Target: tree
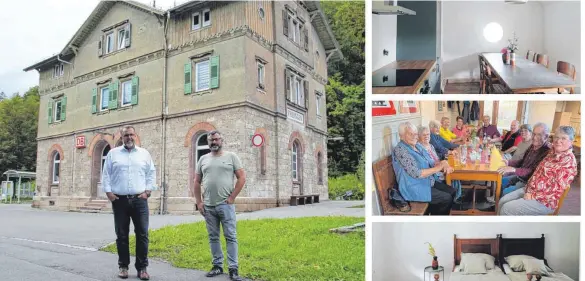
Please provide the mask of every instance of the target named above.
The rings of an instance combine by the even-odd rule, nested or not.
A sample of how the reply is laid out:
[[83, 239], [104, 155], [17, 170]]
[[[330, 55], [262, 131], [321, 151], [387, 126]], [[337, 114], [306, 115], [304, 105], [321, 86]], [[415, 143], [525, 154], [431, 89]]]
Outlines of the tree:
[[36, 164], [37, 144], [36, 139], [38, 118], [39, 102], [38, 85], [28, 90], [22, 97], [16, 93], [12, 98], [2, 100], [4, 101], [0, 102], [0, 173], [10, 169], [32, 171], [36, 171]]
[[324, 11], [329, 20], [334, 34], [344, 55], [344, 60], [328, 64], [329, 80], [326, 89], [328, 120], [328, 132], [331, 137], [343, 137], [344, 141], [328, 141], [328, 161], [329, 175], [334, 177], [349, 173], [355, 173], [364, 159], [360, 157], [365, 149], [365, 58], [365, 1], [321, 1]]
[[7, 98], [5, 93], [3, 91], [1, 92], [0, 93], [0, 102]]

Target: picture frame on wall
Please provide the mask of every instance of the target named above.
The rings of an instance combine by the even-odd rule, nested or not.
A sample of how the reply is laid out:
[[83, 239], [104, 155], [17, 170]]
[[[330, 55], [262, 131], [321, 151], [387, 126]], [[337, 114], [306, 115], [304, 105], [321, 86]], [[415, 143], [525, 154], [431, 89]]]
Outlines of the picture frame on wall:
[[438, 112], [443, 112], [444, 104], [443, 106], [443, 101], [439, 101], [437, 102], [438, 106]]

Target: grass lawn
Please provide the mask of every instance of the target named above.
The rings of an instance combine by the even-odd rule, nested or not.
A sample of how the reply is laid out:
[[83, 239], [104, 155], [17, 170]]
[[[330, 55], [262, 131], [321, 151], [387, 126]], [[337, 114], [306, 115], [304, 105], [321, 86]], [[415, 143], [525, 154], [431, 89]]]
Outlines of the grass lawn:
[[[239, 263], [241, 276], [257, 280], [364, 280], [365, 272], [365, 232], [345, 234], [330, 233], [329, 229], [363, 222], [365, 218], [341, 217], [308, 217], [306, 218], [247, 220], [239, 221], [237, 227], [239, 247]], [[173, 266], [208, 271], [211, 267], [211, 258], [206, 229], [204, 221], [167, 227], [161, 229], [150, 231], [149, 257], [156, 257], [170, 262]], [[221, 241], [224, 253], [224, 263], [227, 263], [225, 240], [222, 233]], [[135, 236], [130, 239], [130, 252], [134, 255]], [[117, 247], [113, 244], [103, 250], [114, 253]], [[227, 273], [227, 264], [224, 269]]]
[[357, 205], [349, 207], [347, 208], [365, 208], [365, 204], [361, 204], [363, 205]]

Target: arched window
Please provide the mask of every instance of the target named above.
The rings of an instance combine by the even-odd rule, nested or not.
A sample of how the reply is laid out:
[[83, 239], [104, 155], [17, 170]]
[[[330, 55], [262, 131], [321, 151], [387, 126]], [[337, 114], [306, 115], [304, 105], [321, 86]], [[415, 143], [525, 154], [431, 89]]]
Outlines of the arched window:
[[59, 178], [60, 160], [60, 154], [57, 152], [55, 152], [55, 154], [53, 158], [53, 161], [52, 166], [53, 164], [52, 183], [55, 184], [59, 184]]
[[103, 150], [101, 158], [100, 175], [99, 181], [101, 181], [101, 174], [103, 171], [103, 169], [108, 152], [109, 154], [110, 149], [110, 145], [106, 145]]
[[294, 141], [293, 144], [292, 149], [292, 153], [291, 157], [292, 161], [291, 165], [292, 169], [292, 178], [295, 182], [299, 180], [299, 153], [300, 153], [298, 141]]
[[204, 133], [199, 136], [197, 140], [195, 152], [196, 152], [195, 164], [197, 163], [202, 156], [211, 152], [211, 151], [208, 144], [207, 137], [207, 133]]
[[317, 168], [318, 180], [318, 184], [321, 185], [323, 184], [323, 175], [322, 164], [323, 160], [322, 158], [322, 154], [320, 151], [317, 156]]

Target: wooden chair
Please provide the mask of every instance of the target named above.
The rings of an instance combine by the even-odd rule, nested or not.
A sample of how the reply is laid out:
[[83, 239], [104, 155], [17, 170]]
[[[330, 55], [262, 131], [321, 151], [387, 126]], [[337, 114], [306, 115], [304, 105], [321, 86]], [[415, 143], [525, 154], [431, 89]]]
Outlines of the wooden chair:
[[558, 205], [554, 212], [550, 215], [556, 216], [559, 214], [560, 210], [561, 209], [564, 202], [564, 200], [568, 194], [571, 188], [570, 184], [565, 190], [559, 200]]
[[536, 53], [530, 50], [529, 49], [526, 55], [526, 60], [534, 61], [535, 54]]
[[549, 59], [548, 55], [542, 54], [536, 54], [534, 63], [535, 62], [544, 66], [547, 68], [549, 67]]
[[[564, 74], [568, 76], [574, 80], [576, 79], [576, 73], [575, 66], [567, 62], [562, 61], [558, 61], [557, 64], [557, 72], [560, 73]], [[559, 88], [558, 90], [558, 94], [564, 93], [565, 89], [563, 88]], [[570, 94], [574, 94], [574, 88], [570, 88], [569, 91]]]
[[507, 88], [503, 85], [502, 85], [500, 81], [495, 74], [491, 71], [491, 67], [489, 66], [485, 60], [483, 60], [484, 78], [486, 85], [485, 87], [488, 94], [504, 94], [508, 93]]
[[402, 212], [393, 206], [390, 201], [389, 194], [390, 190], [394, 188], [396, 184], [395, 174], [393, 169], [391, 156], [387, 156], [373, 163], [373, 171], [377, 194], [378, 194], [379, 203], [382, 215], [424, 215], [428, 208], [428, 203], [420, 202], [409, 202], [412, 209], [408, 212]]

